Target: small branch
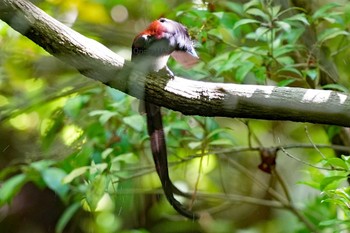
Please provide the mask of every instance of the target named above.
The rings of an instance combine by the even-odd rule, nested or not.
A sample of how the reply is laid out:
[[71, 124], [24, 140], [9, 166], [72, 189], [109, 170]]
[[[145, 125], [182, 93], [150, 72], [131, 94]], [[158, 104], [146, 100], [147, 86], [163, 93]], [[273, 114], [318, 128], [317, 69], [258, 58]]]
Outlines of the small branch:
[[140, 99], [145, 99], [149, 102], [190, 115], [213, 116], [248, 118], [272, 120], [284, 120], [336, 125], [350, 127], [350, 95], [332, 91], [282, 87], [215, 83], [188, 80], [180, 77], [170, 77], [164, 73], [145, 75], [139, 72], [135, 72], [134, 67], [128, 62], [99, 43], [80, 34], [54, 19], [28, 1], [24, 0], [0, 0], [0, 19], [62, 61], [74, 67], [85, 76], [109, 85], [114, 88]]
[[311, 167], [321, 170], [335, 171], [333, 170], [342, 171], [346, 171], [346, 169], [338, 168], [331, 168], [319, 167], [310, 163], [303, 161], [303, 160], [296, 157], [290, 153], [285, 150], [285, 148], [281, 147], [280, 148], [284, 154], [293, 159], [307, 166]]
[[314, 147], [316, 151], [320, 154], [323, 159], [326, 159], [326, 157], [319, 149], [314, 143], [309, 133], [307, 126], [305, 126], [304, 129], [306, 134], [309, 141]]

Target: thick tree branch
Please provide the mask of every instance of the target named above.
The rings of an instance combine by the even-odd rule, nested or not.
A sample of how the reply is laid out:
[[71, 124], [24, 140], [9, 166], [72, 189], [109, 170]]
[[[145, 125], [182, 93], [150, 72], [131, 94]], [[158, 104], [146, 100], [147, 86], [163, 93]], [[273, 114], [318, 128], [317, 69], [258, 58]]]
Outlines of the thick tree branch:
[[194, 81], [178, 77], [170, 77], [165, 74], [151, 74], [146, 77], [138, 72], [134, 72], [130, 75], [131, 65], [122, 58], [97, 42], [85, 37], [57, 21], [26, 0], [0, 0], [0, 19], [6, 22], [13, 28], [64, 62], [71, 65], [84, 75], [109, 85], [114, 88], [141, 99], [143, 98], [152, 103], [191, 115], [235, 117], [276, 120], [283, 120], [350, 126], [350, 95], [331, 91], [281, 87], [229, 84]]

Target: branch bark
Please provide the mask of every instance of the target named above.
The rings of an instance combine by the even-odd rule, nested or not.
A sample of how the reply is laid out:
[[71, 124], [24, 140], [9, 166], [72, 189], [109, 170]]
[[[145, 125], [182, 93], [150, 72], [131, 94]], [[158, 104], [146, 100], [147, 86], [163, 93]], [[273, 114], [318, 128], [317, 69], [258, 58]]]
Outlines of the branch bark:
[[54, 19], [28, 1], [24, 0], [0, 0], [0, 19], [62, 61], [73, 66], [81, 73], [87, 77], [97, 80], [137, 98], [190, 115], [234, 117], [273, 120], [285, 120], [336, 125], [350, 127], [350, 95], [332, 91], [282, 87], [215, 83], [195, 81], [179, 77], [171, 77], [165, 73], [161, 73], [145, 75], [139, 72], [134, 72], [131, 64], [101, 44], [82, 35]]

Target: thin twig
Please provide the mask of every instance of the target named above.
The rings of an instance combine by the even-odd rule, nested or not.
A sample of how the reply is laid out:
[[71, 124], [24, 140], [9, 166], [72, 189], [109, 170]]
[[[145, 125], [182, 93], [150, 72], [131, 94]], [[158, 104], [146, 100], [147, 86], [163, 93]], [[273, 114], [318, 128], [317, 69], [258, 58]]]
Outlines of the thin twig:
[[337, 168], [329, 168], [319, 167], [312, 164], [304, 161], [296, 157], [290, 153], [286, 151], [283, 147], [280, 147], [281, 150], [289, 157], [299, 162], [304, 164], [305, 165], [318, 169], [322, 170], [335, 171], [333, 170], [342, 171], [346, 171], [345, 169]]
[[276, 168], [274, 168], [272, 169], [272, 173], [277, 179], [277, 180], [281, 186], [283, 191], [286, 196], [287, 200], [290, 202], [292, 202], [292, 199], [286, 182], [283, 178], [279, 173]]
[[319, 149], [313, 141], [309, 133], [308, 129], [309, 128], [305, 125], [304, 129], [306, 134], [309, 141], [313, 146], [317, 152], [321, 155], [323, 159], [326, 159], [326, 157]]

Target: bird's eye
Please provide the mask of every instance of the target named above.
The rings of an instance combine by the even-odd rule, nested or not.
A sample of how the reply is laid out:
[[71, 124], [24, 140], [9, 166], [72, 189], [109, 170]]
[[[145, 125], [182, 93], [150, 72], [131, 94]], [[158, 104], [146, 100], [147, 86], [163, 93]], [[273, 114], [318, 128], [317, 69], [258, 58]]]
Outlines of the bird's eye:
[[159, 19], [160, 22], [163, 23], [166, 21], [164, 18]]

